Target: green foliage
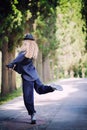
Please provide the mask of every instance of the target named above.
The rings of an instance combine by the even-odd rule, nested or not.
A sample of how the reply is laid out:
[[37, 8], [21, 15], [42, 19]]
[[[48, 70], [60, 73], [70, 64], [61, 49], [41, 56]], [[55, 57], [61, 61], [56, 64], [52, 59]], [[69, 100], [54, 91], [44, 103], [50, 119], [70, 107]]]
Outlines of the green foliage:
[[[3, 40], [6, 36], [8, 40], [9, 50], [9, 51], [13, 50], [13, 49], [16, 44], [16, 42], [21, 36], [22, 38], [22, 33], [20, 33], [24, 30], [22, 29], [23, 27], [23, 16], [20, 10], [18, 10], [15, 4], [17, 4], [17, 1], [13, 2], [11, 2], [10, 5], [10, 9], [11, 11], [8, 15], [8, 12], [6, 16], [5, 14], [5, 17], [2, 18], [1, 24], [2, 26], [0, 28], [0, 32], [1, 36], [0, 43], [3, 43]], [[0, 17], [2, 15], [0, 12]], [[3, 8], [4, 10], [4, 5]], [[19, 38], [18, 37], [19, 34]], [[3, 13], [4, 15], [4, 12]]]
[[7, 95], [2, 97], [1, 95], [0, 97], [0, 105], [5, 103], [17, 97], [22, 95], [22, 91], [21, 88], [19, 88], [13, 92], [9, 94], [7, 94]]
[[83, 32], [85, 32], [86, 33], [85, 42], [85, 47], [87, 52], [87, 2], [86, 0], [82, 0], [82, 12], [81, 10], [82, 14], [82, 17], [84, 20], [86, 24], [85, 24], [83, 28]]
[[38, 40], [37, 41], [39, 44], [41, 51], [42, 49], [43, 58], [44, 58], [50, 53], [56, 49], [58, 44], [56, 40], [56, 35], [55, 37], [56, 29], [56, 25], [55, 27], [56, 19], [56, 14], [54, 14], [56, 13], [52, 14], [52, 16], [50, 16], [47, 18], [43, 19], [43, 17], [39, 16], [35, 22], [36, 26], [35, 34]]
[[85, 49], [85, 41], [86, 33], [82, 31], [83, 27], [85, 30], [84, 24], [85, 26], [85, 23], [83, 19], [82, 21], [82, 16], [81, 12], [82, 8], [81, 0], [74, 0], [76, 1], [70, 0], [71, 1], [65, 0], [60, 0], [60, 5], [57, 9], [57, 15], [58, 13], [57, 20], [57, 26], [58, 30], [57, 30], [56, 34], [58, 38], [59, 44], [59, 49], [58, 49], [56, 54], [58, 58], [58, 67], [60, 71], [63, 70], [65, 74], [66, 73], [66, 71], [69, 76], [72, 71], [75, 73], [75, 77], [77, 75], [82, 76], [82, 70], [84, 66], [84, 63], [86, 63], [87, 62], [86, 59], [83, 64], [83, 61], [84, 57], [86, 56]]
[[[32, 22], [32, 25], [34, 21], [39, 15], [43, 17], [43, 18], [47, 18], [47, 17], [52, 15], [54, 13], [54, 9], [56, 8], [58, 1], [59, 0], [55, 1], [57, 0], [52, 1], [48, 0], [50, 1], [42, 0], [44, 1], [40, 0], [39, 1], [33, 0], [34, 1], [23, 0], [13, 0], [8, 1], [4, 0], [3, 3], [1, 0], [0, 5], [2, 6], [0, 10], [1, 11], [0, 14], [0, 18], [2, 19], [1, 22], [0, 32], [1, 36], [0, 43], [2, 43], [2, 40], [6, 34], [7, 38], [8, 36], [9, 42], [8, 40], [9, 44], [8, 43], [9, 47], [9, 50], [12, 50], [14, 48], [15, 44], [15, 40], [18, 41], [19, 41], [22, 36], [21, 33], [23, 33], [24, 29], [24, 23], [26, 26], [26, 21], [29, 21], [30, 18]], [[9, 39], [11, 38], [12, 40]], [[19, 35], [19, 39], [18, 37]], [[12, 36], [14, 37], [11, 37]]]
[[45, 18], [52, 15], [54, 12], [54, 10], [58, 4], [58, 0], [52, 0], [54, 1], [47, 0], [49, 1], [45, 0], [41, 1], [43, 0], [41, 0], [38, 2], [40, 15], [44, 14], [44, 18]]
[[[0, 30], [0, 37], [1, 35], [0, 42], [0, 47], [3, 42], [3, 39], [7, 39], [9, 47], [9, 51], [13, 50], [13, 49], [21, 40], [24, 30], [24, 24], [31, 19], [33, 25], [35, 19], [35, 34], [41, 50], [42, 50], [43, 55], [44, 59], [48, 54], [53, 53], [54, 50], [59, 47], [58, 53], [63, 56], [63, 60], [65, 55], [65, 57], [70, 57], [71, 55], [72, 61], [73, 62], [67, 61], [69, 62], [66, 66], [64, 62], [64, 68], [68, 68], [69, 69], [74, 68], [74, 66], [78, 64], [81, 59], [82, 62], [82, 60], [85, 55], [85, 50], [84, 46], [86, 46], [85, 42], [83, 41], [87, 40], [86, 35], [86, 26], [85, 21], [87, 21], [87, 15], [86, 17], [87, 12], [86, 10], [87, 4], [86, 0], [69, 0], [71, 1], [65, 0], [40, 0], [36, 1], [36, 0], [31, 1], [27, 0], [12, 0], [6, 1], [8, 0], [2, 0], [4, 1], [0, 1], [1, 8], [0, 9], [0, 16], [1, 20], [0, 25], [1, 23]], [[58, 7], [57, 10], [57, 16], [56, 13], [56, 7]], [[84, 18], [84, 20], [81, 19]], [[76, 55], [80, 54], [79, 55], [79, 56]]]

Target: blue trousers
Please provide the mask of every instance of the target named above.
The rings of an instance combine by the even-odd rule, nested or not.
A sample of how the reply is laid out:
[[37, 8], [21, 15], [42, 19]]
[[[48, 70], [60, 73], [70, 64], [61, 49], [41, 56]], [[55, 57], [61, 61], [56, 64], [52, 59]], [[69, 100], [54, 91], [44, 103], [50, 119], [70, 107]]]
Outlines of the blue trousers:
[[36, 112], [34, 106], [34, 88], [38, 94], [45, 94], [51, 92], [53, 92], [54, 91], [51, 86], [43, 85], [41, 81], [38, 79], [34, 81], [28, 81], [24, 79], [22, 79], [23, 83], [23, 93], [24, 103], [29, 115], [31, 115]]

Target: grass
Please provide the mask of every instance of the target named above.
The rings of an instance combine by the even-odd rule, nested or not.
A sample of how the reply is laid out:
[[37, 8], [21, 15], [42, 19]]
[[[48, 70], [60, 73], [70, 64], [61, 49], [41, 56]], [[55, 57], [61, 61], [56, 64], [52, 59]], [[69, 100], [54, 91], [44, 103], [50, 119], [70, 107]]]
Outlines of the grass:
[[21, 87], [19, 88], [13, 92], [7, 95], [2, 97], [1, 95], [0, 97], [0, 105], [5, 103], [17, 97], [22, 95], [22, 91]]

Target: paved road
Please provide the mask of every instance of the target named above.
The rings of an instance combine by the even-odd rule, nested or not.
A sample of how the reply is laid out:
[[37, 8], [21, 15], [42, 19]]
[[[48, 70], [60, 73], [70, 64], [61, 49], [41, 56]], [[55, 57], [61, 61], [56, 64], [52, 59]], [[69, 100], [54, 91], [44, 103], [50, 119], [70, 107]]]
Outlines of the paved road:
[[55, 92], [43, 95], [39, 95], [35, 93], [35, 105], [37, 112], [37, 124], [35, 125], [31, 125], [30, 122], [30, 118], [27, 113], [26, 109], [25, 109], [23, 101], [22, 96], [15, 99], [11, 101], [4, 105], [1, 105], [0, 108], [0, 130], [87, 130], [87, 80], [86, 78], [84, 79], [73, 79], [61, 80], [55, 83], [62, 85], [64, 90], [62, 92], [56, 91]]

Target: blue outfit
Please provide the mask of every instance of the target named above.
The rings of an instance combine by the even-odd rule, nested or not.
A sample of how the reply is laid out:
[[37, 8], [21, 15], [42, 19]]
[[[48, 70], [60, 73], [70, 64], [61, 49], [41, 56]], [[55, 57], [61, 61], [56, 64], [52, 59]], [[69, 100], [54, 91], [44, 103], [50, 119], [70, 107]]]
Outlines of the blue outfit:
[[31, 115], [36, 112], [34, 108], [34, 95], [33, 91], [34, 92], [33, 90], [35, 89], [38, 94], [44, 94], [49, 92], [53, 92], [54, 91], [52, 87], [50, 86], [49, 86], [42, 84], [42, 83], [39, 78], [39, 76], [36, 69], [35, 68], [33, 64], [33, 59], [26, 58], [25, 55], [25, 51], [21, 51], [17, 57], [9, 64], [7, 66], [8, 68], [12, 68], [13, 69], [20, 74], [21, 74], [23, 86], [23, 96], [25, 105], [29, 115]]

